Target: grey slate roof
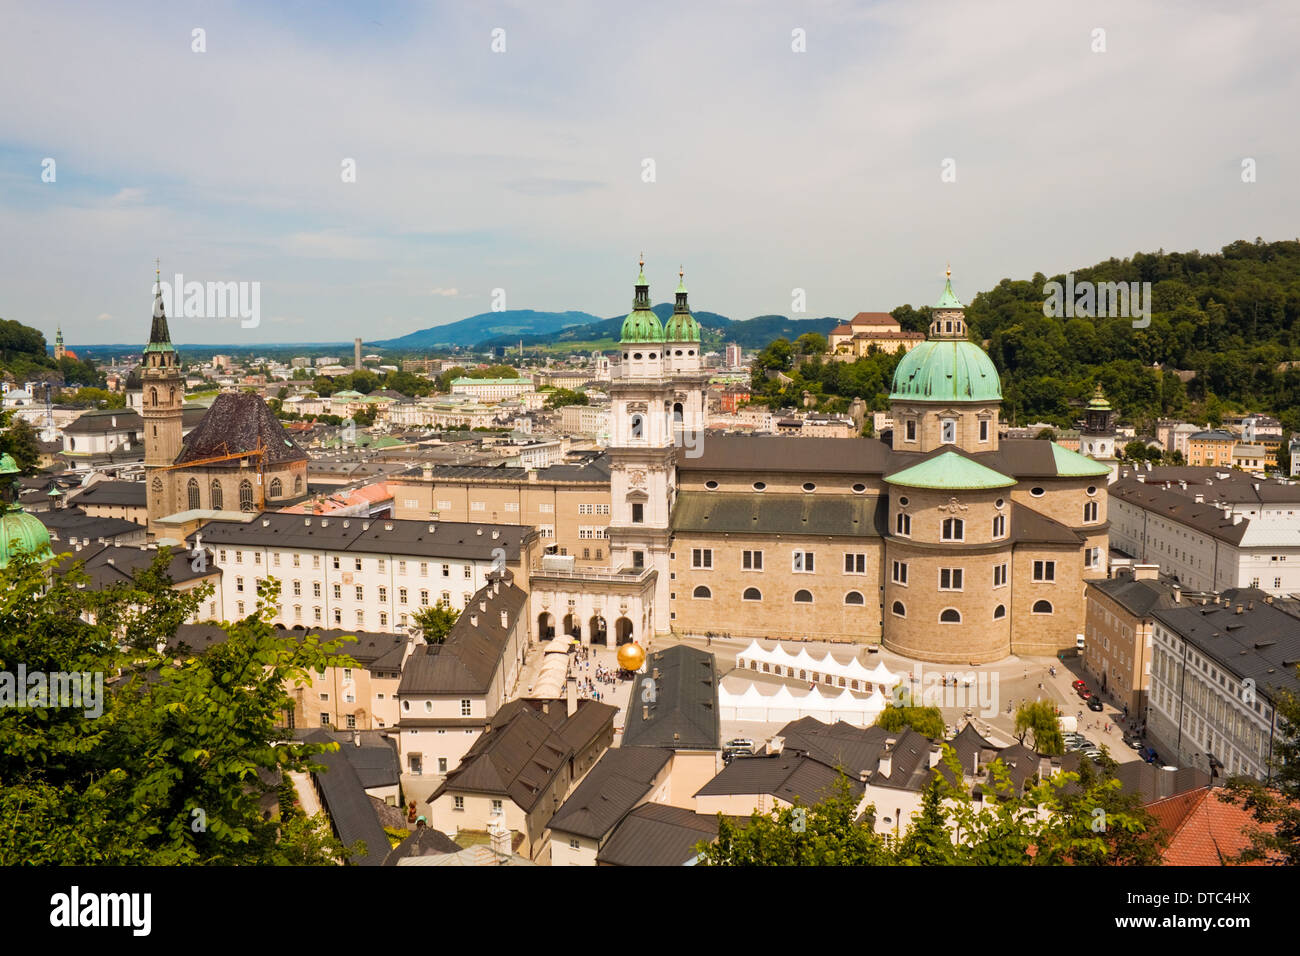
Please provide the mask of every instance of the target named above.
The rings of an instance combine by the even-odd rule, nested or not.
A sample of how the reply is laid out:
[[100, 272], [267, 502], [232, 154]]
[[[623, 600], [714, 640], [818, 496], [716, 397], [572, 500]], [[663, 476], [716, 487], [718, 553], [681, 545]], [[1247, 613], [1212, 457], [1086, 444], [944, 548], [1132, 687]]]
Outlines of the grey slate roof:
[[495, 548], [504, 548], [507, 561], [518, 561], [522, 542], [536, 533], [530, 526], [456, 522], [304, 515], [264, 511], [250, 522], [210, 522], [199, 529], [204, 543], [237, 546], [405, 555], [416, 557], [492, 560]]
[[685, 447], [678, 451], [677, 466], [680, 471], [799, 472], [820, 473], [879, 474], [887, 468], [892, 452], [889, 446], [875, 439], [850, 439], [773, 436], [732, 435], [709, 432], [700, 446], [698, 457], [689, 457]]
[[128, 409], [96, 409], [85, 412], [62, 428], [63, 434], [107, 434], [111, 432], [141, 432], [143, 428], [143, 419], [136, 411]]
[[606, 751], [548, 823], [551, 829], [597, 839], [603, 837], [647, 795], [655, 777], [673, 756], [670, 751], [658, 748], [615, 748]]
[[1183, 524], [1233, 545], [1241, 544], [1249, 523], [1248, 517], [1236, 522], [1210, 503], [1196, 503], [1194, 499], [1179, 493], [1132, 479], [1121, 479], [1110, 485], [1109, 493], [1112, 497], [1129, 503], [1160, 516]]
[[[264, 449], [263, 464], [269, 465], [308, 460], [308, 455], [292, 441], [265, 401], [255, 393], [227, 392], [218, 395], [199, 423], [185, 438], [175, 463], [180, 464], [238, 452], [251, 452], [260, 446]], [[239, 458], [203, 466], [239, 468]]]
[[[79, 552], [74, 551], [58, 565], [59, 569], [65, 571], [82, 562], [84, 571], [91, 582], [90, 586], [97, 590], [115, 584], [132, 582], [134, 573], [149, 567], [158, 556], [159, 550], [97, 543], [86, 546]], [[168, 564], [168, 573], [174, 584], [214, 575], [220, 575], [220, 571], [209, 552], [205, 571], [193, 570], [191, 554], [176, 547]]]
[[[718, 679], [715, 660], [712, 654], [683, 645], [676, 645], [648, 655], [644, 673], [638, 674], [629, 699], [632, 703], [626, 717], [622, 747], [639, 746], [694, 750], [721, 750], [720, 716], [717, 701]], [[654, 694], [646, 693], [646, 680], [654, 680]], [[653, 703], [638, 703], [653, 697]]]
[[888, 502], [886, 497], [857, 496], [853, 497], [755, 493], [723, 493], [684, 491], [678, 495], [672, 516], [673, 531], [678, 532], [839, 535], [844, 536], [881, 537], [887, 532]]
[[69, 494], [69, 499], [81, 508], [86, 505], [146, 507], [147, 488], [146, 483], [142, 481], [107, 480], [98, 482]]
[[[424, 694], [485, 693], [501, 661], [510, 635], [526, 605], [528, 595], [510, 580], [490, 583], [479, 590], [458, 618], [442, 645], [420, 645], [408, 660], [398, 690], [399, 695]], [[500, 614], [505, 611], [508, 623], [502, 627]], [[486, 605], [486, 610], [479, 610], [481, 601]]]
[[[324, 766], [325, 770], [313, 774], [321, 793], [323, 802], [341, 841], [346, 847], [361, 840], [360, 852], [348, 858], [353, 865], [380, 866], [390, 850], [389, 842], [356, 770], [341, 750], [314, 755], [313, 761]], [[307, 736], [309, 742], [330, 742], [334, 739], [328, 732], [321, 730]]]
[[784, 738], [783, 753], [803, 752], [832, 768], [842, 767], [848, 776], [857, 777], [864, 771], [874, 772], [887, 741], [899, 737], [898, 733], [887, 731], [879, 727], [860, 728], [842, 721], [829, 725], [812, 717], [804, 717], [786, 724], [776, 735]]
[[631, 811], [615, 829], [597, 855], [598, 864], [618, 866], [681, 866], [691, 861], [696, 855], [694, 847], [702, 841], [711, 843], [717, 838], [718, 822], [716, 815], [697, 814], [685, 809], [648, 802]]
[[1276, 599], [1259, 589], [1243, 588], [1222, 591], [1225, 604], [1183, 602], [1175, 606], [1156, 609], [1152, 616], [1168, 629], [1181, 636], [1204, 656], [1238, 679], [1252, 678], [1260, 695], [1272, 701], [1278, 689], [1300, 694], [1300, 613], [1295, 602]]
[[1088, 586], [1095, 589], [1138, 618], [1149, 618], [1154, 608], [1173, 605], [1173, 591], [1170, 578], [1164, 575], [1159, 579], [1134, 579], [1131, 573], [1125, 573], [1124, 569], [1117, 569], [1114, 577], [1089, 581]]
[[[738, 756], [697, 792], [695, 796], [741, 796], [767, 794], [789, 803], [799, 802], [806, 807], [821, 802], [833, 794], [840, 773], [819, 760], [799, 753], [782, 753], [773, 755]], [[846, 775], [855, 794], [860, 796], [865, 788], [863, 781]]]
[[144, 526], [119, 518], [90, 516], [78, 508], [64, 508], [35, 514], [51, 533], [52, 539], [65, 540], [74, 537], [79, 539], [92, 540], [103, 538], [111, 540], [121, 536], [135, 535], [145, 530]]
[[463, 849], [447, 835], [441, 831], [427, 827], [421, 827], [410, 833], [412, 834], [391, 850], [383, 862], [383, 866], [397, 866], [399, 859], [440, 854], [458, 853]]

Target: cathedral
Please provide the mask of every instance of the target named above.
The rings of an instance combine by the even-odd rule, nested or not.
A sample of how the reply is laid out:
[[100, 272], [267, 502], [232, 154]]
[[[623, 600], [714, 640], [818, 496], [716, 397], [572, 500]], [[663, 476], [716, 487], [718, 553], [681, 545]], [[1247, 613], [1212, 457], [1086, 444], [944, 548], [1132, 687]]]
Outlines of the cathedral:
[[143, 354], [140, 376], [141, 409], [144, 431], [148, 526], [151, 538], [162, 543], [179, 541], [202, 521], [232, 517], [221, 512], [256, 513], [293, 504], [307, 496], [307, 454], [291, 440], [260, 395], [242, 393], [221, 393], [196, 427], [183, 437], [184, 378], [170, 336], [159, 283], [156, 287], [151, 334]]
[[[590, 624], [593, 635], [613, 609], [630, 626], [618, 628], [617, 642], [639, 638], [643, 632], [874, 643], [914, 659], [951, 664], [987, 663], [1015, 654], [1051, 654], [1075, 644], [1084, 630], [1086, 581], [1108, 574], [1107, 465], [1049, 441], [999, 439], [1001, 385], [991, 358], [968, 337], [964, 307], [947, 280], [925, 341], [910, 349], [897, 367], [889, 396], [894, 429], [888, 440], [735, 436], [705, 433], [699, 326], [690, 314], [684, 282], [678, 287], [674, 314], [662, 325], [653, 311], [643, 263], [630, 313], [622, 326], [619, 364], [611, 383], [611, 555], [609, 574], [534, 572], [531, 584], [540, 637], [562, 620]], [[1098, 451], [1113, 449], [1110, 409], [1098, 398], [1089, 409], [1089, 432], [1100, 437]]]

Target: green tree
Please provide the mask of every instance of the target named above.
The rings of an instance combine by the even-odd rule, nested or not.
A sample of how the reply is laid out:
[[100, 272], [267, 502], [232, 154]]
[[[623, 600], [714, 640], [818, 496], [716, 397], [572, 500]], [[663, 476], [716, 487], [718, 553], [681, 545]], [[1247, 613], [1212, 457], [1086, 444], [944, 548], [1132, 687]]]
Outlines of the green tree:
[[957, 853], [948, 824], [948, 812], [943, 804], [943, 789], [939, 778], [935, 775], [923, 791], [921, 811], [909, 826], [905, 835], [896, 848], [897, 861], [902, 864], [929, 866], [955, 864]]
[[[78, 672], [111, 676], [98, 707], [0, 707], [0, 821], [0, 864], [76, 865], [275, 864], [336, 862], [344, 850], [318, 826], [283, 827], [263, 815], [258, 801], [276, 786], [263, 784], [258, 773], [308, 770], [326, 745], [288, 743], [280, 721], [293, 704], [286, 684], [307, 680], [310, 672], [351, 659], [331, 656], [337, 645], [278, 635], [271, 625], [279, 582], [263, 582], [254, 614], [225, 627], [227, 638], [200, 655], [157, 648], [173, 622], [193, 616], [211, 593], [208, 584], [188, 592], [175, 591], [166, 578], [166, 552], [125, 588], [93, 591], [78, 566], [56, 574], [22, 554], [0, 570], [0, 662], [24, 661], [30, 672]], [[154, 633], [137, 636], [126, 622], [154, 619]]]
[[547, 408], [555, 409], [571, 405], [589, 405], [589, 399], [585, 393], [563, 388], [555, 388], [547, 398], [545, 404]]
[[7, 453], [11, 455], [22, 473], [29, 475], [36, 473], [40, 458], [39, 436], [27, 421], [17, 417], [11, 409], [4, 413], [5, 428], [0, 437], [0, 453]]
[[891, 706], [882, 711], [874, 724], [888, 731], [895, 732], [910, 727], [923, 735], [932, 739], [943, 739], [946, 734], [946, 727], [941, 710], [936, 707], [902, 706]]
[[843, 866], [874, 865], [889, 862], [883, 839], [875, 833], [869, 818], [875, 816], [873, 807], [862, 822], [857, 819], [857, 798], [847, 778], [841, 774], [829, 795], [821, 802], [810, 807], [781, 807], [769, 814], [754, 812], [747, 821], [734, 822], [722, 814], [718, 814], [719, 834], [716, 843], [698, 843], [699, 866]]
[[826, 337], [820, 333], [810, 332], [800, 335], [795, 341], [794, 346], [797, 352], [802, 355], [822, 355], [828, 350], [828, 342]]
[[1015, 719], [1015, 732], [1019, 740], [1023, 745], [1027, 736], [1032, 734], [1034, 748], [1037, 752], [1048, 755], [1060, 755], [1064, 753], [1064, 742], [1055, 705], [1048, 701], [1023, 702], [1017, 709]]
[[414, 623], [422, 630], [425, 642], [429, 644], [443, 644], [459, 616], [459, 612], [450, 607], [440, 599], [435, 605], [423, 608], [413, 614]]

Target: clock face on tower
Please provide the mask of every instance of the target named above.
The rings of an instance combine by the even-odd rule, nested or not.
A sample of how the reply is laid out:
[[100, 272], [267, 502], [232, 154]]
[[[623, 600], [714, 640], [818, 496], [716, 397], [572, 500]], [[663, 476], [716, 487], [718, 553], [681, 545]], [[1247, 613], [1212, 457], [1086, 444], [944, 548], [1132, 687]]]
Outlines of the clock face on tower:
[[636, 469], [629, 472], [629, 481], [632, 486], [636, 488], [644, 488], [646, 481], [646, 472], [640, 469]]

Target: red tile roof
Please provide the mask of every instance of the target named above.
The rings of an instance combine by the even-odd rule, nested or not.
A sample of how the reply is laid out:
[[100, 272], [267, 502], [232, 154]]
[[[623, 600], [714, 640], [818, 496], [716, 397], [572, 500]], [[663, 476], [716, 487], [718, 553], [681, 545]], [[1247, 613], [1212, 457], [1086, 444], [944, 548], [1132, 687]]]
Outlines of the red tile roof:
[[[1146, 809], [1155, 817], [1158, 825], [1171, 835], [1162, 858], [1164, 865], [1181, 866], [1209, 866], [1230, 865], [1239, 853], [1250, 846], [1248, 832], [1255, 824], [1253, 816], [1246, 810], [1220, 795], [1220, 791], [1206, 787], [1149, 804]], [[1267, 865], [1263, 860], [1254, 865]]]

